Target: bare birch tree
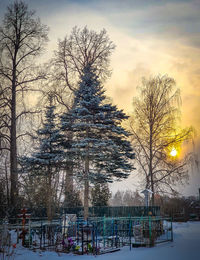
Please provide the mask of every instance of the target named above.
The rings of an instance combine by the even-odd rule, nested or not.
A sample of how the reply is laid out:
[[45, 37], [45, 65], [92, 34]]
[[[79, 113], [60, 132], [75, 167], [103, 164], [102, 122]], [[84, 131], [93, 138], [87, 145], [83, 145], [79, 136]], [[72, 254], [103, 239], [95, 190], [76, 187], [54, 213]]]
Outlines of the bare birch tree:
[[178, 126], [178, 119], [180, 115], [180, 91], [175, 88], [175, 80], [167, 76], [158, 76], [150, 79], [143, 79], [142, 85], [139, 89], [139, 96], [134, 99], [133, 104], [134, 110], [130, 125], [132, 136], [132, 141], [135, 153], [139, 171], [143, 174], [144, 178], [143, 183], [145, 183], [144, 188], [152, 189], [152, 205], [154, 205], [154, 194], [157, 192], [163, 192], [167, 186], [168, 191], [175, 192], [174, 185], [177, 181], [182, 181], [187, 175], [186, 161], [178, 155], [170, 156], [171, 149], [180, 150], [182, 143], [191, 137], [191, 129], [180, 129]]

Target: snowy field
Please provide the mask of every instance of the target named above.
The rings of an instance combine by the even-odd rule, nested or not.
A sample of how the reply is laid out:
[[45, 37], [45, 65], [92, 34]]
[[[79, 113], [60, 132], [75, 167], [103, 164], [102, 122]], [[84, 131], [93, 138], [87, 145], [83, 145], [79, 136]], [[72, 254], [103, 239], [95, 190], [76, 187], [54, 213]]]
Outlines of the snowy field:
[[54, 252], [33, 252], [27, 249], [21, 247], [16, 249], [16, 253], [15, 260], [56, 260], [89, 260], [97, 258], [99, 260], [137, 260], [200, 260], [200, 222], [189, 222], [185, 223], [173, 223], [174, 235], [174, 242], [168, 242], [164, 244], [159, 244], [152, 248], [132, 248], [131, 252], [128, 247], [123, 247], [120, 251], [112, 253], [97, 256], [89, 255], [85, 255], [81, 256], [70, 254], [58, 254]]

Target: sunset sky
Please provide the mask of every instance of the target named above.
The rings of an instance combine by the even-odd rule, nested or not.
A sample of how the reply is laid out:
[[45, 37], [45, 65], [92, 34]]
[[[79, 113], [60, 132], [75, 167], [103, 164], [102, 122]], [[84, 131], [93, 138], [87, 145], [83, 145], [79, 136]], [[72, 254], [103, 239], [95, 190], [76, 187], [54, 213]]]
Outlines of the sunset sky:
[[[66, 34], [70, 34], [72, 28], [76, 25], [82, 28], [86, 25], [91, 29], [98, 31], [105, 28], [110, 38], [117, 47], [111, 57], [111, 67], [113, 72], [111, 78], [106, 82], [105, 87], [108, 95], [119, 108], [123, 108], [127, 113], [131, 113], [132, 109], [132, 99], [136, 92], [136, 86], [140, 83], [141, 77], [145, 76], [161, 74], [167, 74], [176, 80], [177, 86], [181, 90], [182, 102], [182, 126], [185, 127], [193, 125], [198, 133], [200, 132], [200, 29], [200, 0], [70, 0], [26, 0], [30, 8], [36, 10], [36, 15], [40, 17], [41, 21], [50, 27], [48, 50], [44, 57], [51, 57], [53, 50], [57, 49], [58, 38], [63, 39]], [[196, 195], [197, 189], [200, 185], [200, 173], [197, 173], [192, 176], [191, 181], [194, 185], [188, 188], [188, 194], [192, 193]], [[0, 0], [0, 16], [3, 17], [7, 5], [14, 1], [4, 0]], [[198, 143], [195, 144], [198, 152]]]

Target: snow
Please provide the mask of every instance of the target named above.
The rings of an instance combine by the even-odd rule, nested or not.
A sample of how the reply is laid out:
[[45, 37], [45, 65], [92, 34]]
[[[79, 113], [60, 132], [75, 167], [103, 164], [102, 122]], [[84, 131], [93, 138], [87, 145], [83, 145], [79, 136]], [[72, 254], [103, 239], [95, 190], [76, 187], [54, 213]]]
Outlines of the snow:
[[39, 251], [33, 252], [25, 248], [19, 247], [16, 250], [16, 255], [15, 260], [65, 260], [90, 260], [96, 258], [99, 260], [134, 260], [132, 259], [141, 260], [179, 260], [196, 260], [200, 259], [200, 222], [188, 222], [186, 223], [173, 223], [174, 235], [174, 242], [169, 242], [162, 244], [157, 245], [152, 248], [134, 248], [130, 251], [129, 247], [123, 247], [120, 251], [97, 256], [89, 255], [85, 255], [81, 256], [70, 254], [62, 254], [48, 251], [44, 252]]

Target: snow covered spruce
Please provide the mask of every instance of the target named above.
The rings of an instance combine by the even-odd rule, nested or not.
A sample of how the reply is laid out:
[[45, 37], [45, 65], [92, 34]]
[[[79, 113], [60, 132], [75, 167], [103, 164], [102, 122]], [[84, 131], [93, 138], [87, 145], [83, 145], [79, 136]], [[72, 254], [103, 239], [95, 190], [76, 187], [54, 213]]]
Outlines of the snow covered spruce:
[[37, 133], [37, 138], [40, 144], [39, 148], [37, 148], [37, 152], [33, 153], [31, 157], [25, 157], [21, 158], [21, 163], [27, 172], [31, 172], [35, 174], [45, 175], [48, 189], [48, 200], [47, 204], [49, 221], [52, 218], [52, 202], [53, 187], [52, 182], [57, 169], [60, 167], [66, 168], [66, 166], [73, 168], [73, 178], [80, 180], [84, 187], [84, 218], [88, 219], [89, 193], [89, 188], [91, 183], [104, 183], [128, 177], [129, 173], [133, 170], [132, 159], [134, 159], [134, 154], [130, 143], [128, 140], [129, 134], [120, 124], [129, 117], [121, 110], [118, 110], [117, 107], [108, 102], [103, 87], [98, 79], [96, 71], [92, 66], [87, 65], [84, 69], [77, 89], [74, 94], [74, 99], [72, 108], [61, 115], [59, 128], [56, 125], [56, 116], [54, 112], [55, 107], [51, 103], [46, 109], [46, 119], [41, 129]]
[[37, 131], [37, 134], [35, 138], [39, 146], [35, 149], [36, 151], [30, 157], [26, 156], [20, 158], [20, 162], [22, 167], [22, 171], [27, 173], [34, 178], [40, 177], [38, 178], [43, 181], [41, 185], [45, 185], [44, 189], [45, 197], [45, 204], [46, 202], [48, 220], [52, 220], [53, 216], [53, 209], [54, 203], [53, 198], [55, 194], [54, 182], [57, 174], [62, 165], [61, 164], [63, 158], [64, 152], [60, 148], [61, 136], [59, 128], [57, 128], [56, 124], [56, 120], [55, 107], [52, 103], [52, 99], [50, 95], [49, 100], [49, 106], [46, 107], [45, 119], [43, 123], [43, 127]]
[[73, 153], [73, 161], [77, 168], [77, 177], [81, 179], [84, 183], [84, 216], [86, 220], [88, 216], [88, 206], [89, 188], [90, 182], [112, 182], [115, 177], [117, 179], [129, 177], [128, 176], [133, 167], [130, 160], [134, 158], [134, 156], [130, 142], [127, 139], [129, 134], [121, 125], [122, 121], [128, 118], [122, 110], [118, 110], [117, 107], [106, 102], [105, 92], [95, 72], [95, 69], [89, 65], [84, 68], [83, 74], [80, 80], [79, 87], [75, 94], [74, 103], [71, 111], [64, 113], [61, 118], [62, 130], [65, 133], [71, 133], [72, 138], [71, 138], [70, 142], [63, 141], [62, 143], [65, 150]]

